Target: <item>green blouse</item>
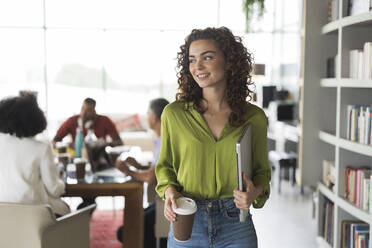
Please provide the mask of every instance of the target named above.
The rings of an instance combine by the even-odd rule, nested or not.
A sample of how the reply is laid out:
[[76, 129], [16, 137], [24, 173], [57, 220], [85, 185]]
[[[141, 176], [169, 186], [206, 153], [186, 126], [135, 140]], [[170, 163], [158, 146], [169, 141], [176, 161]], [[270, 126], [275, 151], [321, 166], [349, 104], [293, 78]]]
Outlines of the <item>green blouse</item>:
[[263, 191], [253, 204], [254, 208], [262, 208], [270, 194], [270, 184], [271, 174], [268, 161], [267, 142], [267, 120], [263, 111], [258, 107], [247, 102], [244, 119], [245, 123], [238, 127], [234, 127], [227, 123], [216, 141], [207, 124], [201, 114], [190, 103], [190, 108], [186, 110], [187, 103], [179, 102], [173, 102], [164, 109], [161, 119], [161, 149], [159, 159], [156, 165], [156, 172], [157, 182], [156, 191], [164, 200], [164, 194], [167, 187], [173, 185], [179, 192], [195, 199], [221, 199], [233, 196], [233, 191], [237, 186], [236, 158], [235, 145], [244, 127], [248, 124], [252, 124], [253, 180], [254, 185], [262, 185]]

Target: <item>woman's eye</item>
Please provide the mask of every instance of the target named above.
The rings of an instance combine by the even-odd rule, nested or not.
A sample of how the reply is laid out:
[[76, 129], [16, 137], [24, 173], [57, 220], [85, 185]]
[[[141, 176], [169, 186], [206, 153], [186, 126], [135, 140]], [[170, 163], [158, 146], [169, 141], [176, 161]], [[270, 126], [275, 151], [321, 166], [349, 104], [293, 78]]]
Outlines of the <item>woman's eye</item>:
[[189, 63], [195, 63], [196, 61], [196, 59], [189, 59]]
[[212, 59], [214, 57], [210, 56], [206, 56], [204, 59], [207, 61]]

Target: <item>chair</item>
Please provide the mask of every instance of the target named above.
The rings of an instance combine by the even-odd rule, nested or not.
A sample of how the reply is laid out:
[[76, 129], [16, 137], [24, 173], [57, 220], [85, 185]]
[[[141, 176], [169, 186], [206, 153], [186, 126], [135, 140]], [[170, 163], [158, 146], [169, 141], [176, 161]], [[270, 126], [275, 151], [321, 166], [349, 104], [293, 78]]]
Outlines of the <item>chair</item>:
[[169, 228], [170, 224], [168, 220], [164, 217], [164, 202], [161, 198], [157, 196], [155, 199], [156, 208], [155, 212], [155, 227], [156, 247], [160, 248], [160, 239], [163, 238], [167, 238], [168, 236]]
[[72, 213], [56, 218], [49, 205], [36, 205], [0, 202], [0, 247], [15, 248], [24, 248], [28, 247], [39, 248], [60, 248], [64, 247], [75, 248], [89, 248], [89, 228], [90, 212], [95, 206], [95, 204], [89, 206]]
[[[292, 187], [295, 183], [295, 178], [297, 163], [297, 154], [291, 152], [289, 153], [273, 151], [269, 151], [269, 158], [270, 162], [274, 165], [275, 170], [277, 170], [278, 176], [277, 174], [278, 180], [278, 193], [282, 192], [281, 191], [281, 180], [286, 178], [285, 175], [286, 170], [289, 170], [289, 179], [292, 185]], [[302, 189], [301, 187], [301, 191], [302, 193]]]

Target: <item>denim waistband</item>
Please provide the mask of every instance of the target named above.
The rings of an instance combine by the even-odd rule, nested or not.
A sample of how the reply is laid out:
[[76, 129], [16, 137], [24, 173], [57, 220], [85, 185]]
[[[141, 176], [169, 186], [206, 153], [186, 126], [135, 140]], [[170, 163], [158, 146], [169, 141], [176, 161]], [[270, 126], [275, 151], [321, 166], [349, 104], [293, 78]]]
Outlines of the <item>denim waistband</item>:
[[204, 208], [206, 207], [216, 209], [222, 209], [229, 205], [230, 205], [234, 204], [234, 200], [232, 197], [230, 198], [216, 199], [200, 200], [196, 200], [196, 204], [197, 204], [199, 208]]

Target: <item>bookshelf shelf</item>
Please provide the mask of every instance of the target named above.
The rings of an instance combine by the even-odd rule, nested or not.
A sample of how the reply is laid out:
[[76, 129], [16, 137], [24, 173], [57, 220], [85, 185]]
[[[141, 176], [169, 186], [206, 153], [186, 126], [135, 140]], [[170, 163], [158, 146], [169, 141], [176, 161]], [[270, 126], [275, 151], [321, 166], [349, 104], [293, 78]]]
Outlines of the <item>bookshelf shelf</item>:
[[340, 26], [340, 20], [336, 20], [336, 21], [331, 22], [323, 26], [322, 30], [322, 34], [330, 34], [336, 32]]
[[325, 196], [330, 200], [334, 202], [335, 204], [337, 201], [337, 197], [334, 192], [333, 192], [329, 189], [322, 183], [319, 182], [318, 185], [318, 190]]
[[355, 217], [368, 223], [371, 225], [372, 223], [372, 214], [370, 214], [353, 205], [343, 198], [338, 196], [324, 185], [325, 184], [319, 183], [318, 184], [318, 190], [326, 197], [333, 202], [342, 209]]
[[355, 25], [355, 26], [359, 25], [364, 26], [368, 26], [372, 24], [372, 12], [367, 12], [369, 13], [365, 13], [353, 16], [348, 16], [335, 21], [331, 22], [327, 24], [322, 27], [322, 34], [328, 34], [336, 32], [340, 28], [349, 27], [347, 26]]
[[342, 78], [339, 80], [338, 80], [335, 78], [328, 78], [324, 79], [321, 79], [320, 83], [321, 87], [333, 87], [338, 88], [336, 87], [347, 88], [372, 88], [372, 79], [356, 79], [346, 78]]
[[321, 79], [320, 83], [321, 85], [321, 87], [336, 87], [338, 86], [338, 82], [336, 78], [324, 78], [326, 79]]
[[336, 145], [338, 142], [338, 140], [336, 136], [323, 131], [319, 131], [319, 139], [322, 140], [322, 141], [332, 145]]
[[350, 203], [346, 200], [340, 197], [337, 197], [337, 203], [339, 206], [341, 208], [350, 214], [361, 220], [362, 220], [370, 225], [372, 224], [372, 215], [362, 210]]
[[337, 138], [336, 136], [323, 131], [319, 131], [319, 139], [329, 144], [333, 145], [338, 146], [341, 148], [360, 154], [372, 157], [372, 146], [362, 144], [345, 139], [341, 138]]
[[319, 236], [318, 235], [317, 240], [318, 246], [321, 248], [332, 248], [332, 247], [329, 243], [325, 241], [323, 237]]
[[[319, 231], [318, 235], [322, 236], [321, 229], [324, 222], [324, 214], [329, 213], [325, 204], [320, 203], [326, 198], [334, 203], [333, 227], [333, 245], [328, 244], [324, 238], [316, 237], [319, 247], [337, 248], [342, 247], [342, 222], [351, 219], [367, 222], [372, 227], [372, 213], [362, 210], [343, 198], [345, 187], [345, 169], [350, 166], [356, 169], [362, 165], [367, 165], [372, 171], [372, 146], [362, 144], [345, 139], [347, 124], [347, 105], [358, 105], [365, 106], [372, 105], [372, 98], [370, 94], [372, 87], [372, 79], [361, 79], [347, 78], [353, 68], [350, 69], [350, 51], [363, 48], [364, 44], [372, 41], [372, 10], [366, 13], [345, 17], [351, 2], [347, 0], [336, 0], [337, 9], [330, 9], [329, 1], [315, 0], [313, 1], [303, 1], [304, 18], [303, 25], [303, 44], [301, 98], [300, 120], [303, 137], [300, 146], [300, 152], [304, 153], [302, 167], [309, 166], [313, 168], [311, 173], [321, 179], [323, 160], [334, 161], [336, 178], [333, 192], [321, 183], [316, 184], [318, 192], [321, 196], [319, 201], [318, 224]], [[335, 58], [335, 73], [334, 78], [324, 78], [327, 67], [328, 58]], [[341, 16], [338, 20], [328, 23], [329, 15], [334, 16], [336, 10], [336, 16]], [[368, 248], [372, 248], [372, 235], [370, 235]], [[319, 138], [315, 141], [313, 137]]]
[[361, 144], [341, 138], [338, 138], [337, 144], [342, 148], [356, 153], [368, 156], [372, 156], [372, 146]]
[[369, 13], [365, 13], [353, 16], [349, 16], [345, 17], [340, 20], [340, 26], [343, 27], [347, 27], [353, 25], [353, 26], [362, 25], [371, 26], [372, 24], [372, 12], [367, 12]]

